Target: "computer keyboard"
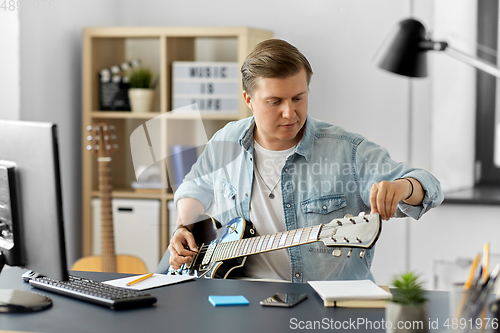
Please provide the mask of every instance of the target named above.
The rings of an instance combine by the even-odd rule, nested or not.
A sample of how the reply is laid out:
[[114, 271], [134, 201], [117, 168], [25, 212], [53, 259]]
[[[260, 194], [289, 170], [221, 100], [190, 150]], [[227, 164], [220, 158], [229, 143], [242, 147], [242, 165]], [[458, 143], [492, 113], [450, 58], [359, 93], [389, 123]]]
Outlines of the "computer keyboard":
[[149, 306], [153, 304], [157, 301], [156, 297], [150, 295], [139, 291], [132, 290], [106, 285], [100, 282], [71, 275], [69, 281], [60, 281], [46, 277], [34, 277], [29, 280], [30, 285], [36, 288], [45, 290], [107, 307], [115, 310], [122, 309], [126, 309]]

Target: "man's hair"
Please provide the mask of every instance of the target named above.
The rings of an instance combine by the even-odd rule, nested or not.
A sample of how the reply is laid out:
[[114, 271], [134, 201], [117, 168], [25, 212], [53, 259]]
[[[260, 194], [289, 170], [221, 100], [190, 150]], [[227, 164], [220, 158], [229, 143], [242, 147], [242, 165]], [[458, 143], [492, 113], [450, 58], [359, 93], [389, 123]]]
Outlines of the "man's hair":
[[307, 85], [309, 85], [313, 72], [310, 64], [305, 56], [294, 46], [284, 40], [276, 39], [268, 39], [257, 44], [251, 52], [247, 56], [241, 68], [242, 78], [242, 87], [250, 96], [255, 88], [257, 77], [272, 78], [286, 78], [295, 75], [303, 69], [305, 70], [307, 79]]

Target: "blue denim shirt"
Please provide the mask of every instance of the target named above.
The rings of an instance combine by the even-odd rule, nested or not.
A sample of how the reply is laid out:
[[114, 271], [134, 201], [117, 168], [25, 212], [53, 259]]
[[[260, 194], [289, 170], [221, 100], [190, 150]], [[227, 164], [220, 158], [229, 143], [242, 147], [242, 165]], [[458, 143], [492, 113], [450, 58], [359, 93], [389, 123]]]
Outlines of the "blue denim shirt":
[[[395, 217], [409, 216], [418, 219], [431, 208], [439, 205], [444, 200], [439, 181], [427, 171], [412, 168], [405, 164], [393, 161], [385, 149], [359, 135], [347, 132], [340, 127], [316, 120], [308, 116], [303, 137], [286, 161], [281, 174], [281, 186], [286, 229], [291, 230], [329, 222], [346, 214], [356, 215], [361, 212], [370, 212], [370, 189], [374, 182], [390, 181], [403, 177], [413, 177], [421, 183], [425, 192], [425, 197], [421, 206], [412, 206], [400, 201]], [[199, 158], [175, 193], [175, 201], [187, 197], [198, 199], [207, 210], [213, 206], [215, 217], [224, 225], [238, 215], [249, 221], [250, 199], [252, 194], [253, 168], [253, 133], [256, 121], [251, 117], [238, 121], [229, 123], [214, 135]], [[333, 249], [319, 242], [289, 248], [291, 263], [291, 282], [305, 282], [309, 280], [334, 280], [373, 279], [370, 269], [375, 249], [368, 250], [363, 258], [359, 258], [360, 249], [355, 249], [351, 257], [346, 259], [347, 249], [342, 249], [343, 255], [337, 258], [332, 255]]]

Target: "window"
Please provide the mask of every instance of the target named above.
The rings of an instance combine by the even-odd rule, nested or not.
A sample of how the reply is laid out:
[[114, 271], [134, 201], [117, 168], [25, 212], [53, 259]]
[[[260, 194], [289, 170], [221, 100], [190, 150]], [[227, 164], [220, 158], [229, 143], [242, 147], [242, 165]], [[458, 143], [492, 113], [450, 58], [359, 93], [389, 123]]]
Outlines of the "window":
[[[500, 152], [500, 112], [496, 111], [497, 79], [491, 75], [477, 69], [476, 120], [476, 185], [500, 185]], [[484, 49], [478, 49], [477, 57], [492, 63], [496, 64], [496, 54], [498, 41], [498, 34], [499, 6], [497, 0], [478, 0], [478, 45], [484, 46]], [[495, 51], [489, 53], [487, 49]]]

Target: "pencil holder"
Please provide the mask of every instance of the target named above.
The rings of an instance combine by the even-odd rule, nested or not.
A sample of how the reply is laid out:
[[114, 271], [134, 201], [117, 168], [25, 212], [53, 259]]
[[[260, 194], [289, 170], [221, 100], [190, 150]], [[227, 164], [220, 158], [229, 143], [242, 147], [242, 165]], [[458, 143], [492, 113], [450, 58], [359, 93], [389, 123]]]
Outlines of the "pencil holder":
[[[496, 319], [497, 323], [500, 321], [500, 299], [498, 299], [491, 303], [490, 302], [489, 308], [491, 312], [493, 317], [492, 319]], [[500, 333], [500, 327], [497, 327], [500, 325], [492, 325], [493, 331], [495, 333]]]

